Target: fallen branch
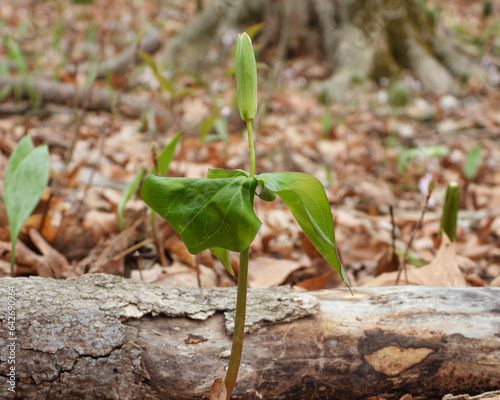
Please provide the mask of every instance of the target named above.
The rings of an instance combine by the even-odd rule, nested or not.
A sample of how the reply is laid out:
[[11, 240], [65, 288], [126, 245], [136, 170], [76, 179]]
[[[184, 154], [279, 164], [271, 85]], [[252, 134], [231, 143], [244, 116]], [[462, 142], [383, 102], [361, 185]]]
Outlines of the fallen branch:
[[[117, 110], [126, 116], [133, 118], [139, 118], [148, 106], [148, 101], [129, 95], [117, 94], [116, 102], [113, 94], [108, 90], [95, 88], [89, 89], [78, 88], [73, 85], [42, 80], [32, 80], [31, 85], [35, 95], [40, 103], [55, 103], [69, 106], [84, 107], [88, 110], [95, 111], [105, 111], [109, 112]], [[4, 87], [10, 85], [13, 89], [13, 93], [20, 93], [23, 99], [29, 99], [28, 88], [27, 82], [23, 78], [6, 76], [0, 76], [0, 91]]]
[[[247, 330], [255, 332], [246, 336], [242, 367], [234, 399], [363, 399], [381, 394], [387, 399], [398, 399], [407, 392], [417, 398], [440, 399], [448, 393], [473, 395], [500, 388], [500, 289], [403, 287], [357, 288], [353, 296], [346, 290], [329, 290], [308, 294], [292, 292], [284, 288], [249, 291]], [[31, 399], [195, 399], [207, 396], [214, 378], [223, 377], [229, 351], [236, 291], [229, 289], [206, 289], [159, 286], [98, 274], [64, 281], [38, 278], [0, 279], [0, 288], [4, 310], [7, 303], [9, 287], [15, 288], [15, 357], [16, 398]], [[10, 340], [7, 322], [2, 312], [0, 338], [0, 398], [8, 398]]]
[[[141, 116], [149, 104], [146, 100], [123, 94], [111, 94], [109, 90], [104, 90], [95, 88], [89, 89], [78, 88], [72, 85], [41, 80], [34, 80], [31, 84], [37, 98], [40, 102], [51, 103], [80, 107], [84, 107], [88, 110], [99, 111], [112, 111], [113, 107], [128, 117], [137, 118]], [[118, 74], [123, 73], [138, 61], [137, 51], [140, 50], [152, 55], [160, 49], [161, 43], [159, 32], [155, 30], [149, 30], [139, 44], [131, 46], [114, 57], [100, 63], [97, 75], [98, 79], [104, 78], [107, 73]], [[0, 91], [6, 86], [10, 86], [14, 89], [11, 93], [21, 93], [22, 98], [30, 99], [28, 92], [28, 85], [25, 79], [17, 77], [5, 76], [0, 76]], [[88, 63], [78, 67], [80, 73], [86, 72], [89, 68]], [[68, 69], [69, 74], [76, 72]]]

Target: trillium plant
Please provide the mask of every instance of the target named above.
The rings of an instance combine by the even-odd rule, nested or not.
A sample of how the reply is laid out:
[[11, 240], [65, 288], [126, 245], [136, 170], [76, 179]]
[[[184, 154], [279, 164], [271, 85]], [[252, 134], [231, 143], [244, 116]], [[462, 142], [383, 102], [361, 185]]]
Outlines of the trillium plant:
[[151, 174], [146, 177], [141, 192], [144, 202], [166, 220], [181, 237], [190, 252], [195, 255], [208, 248], [218, 257], [230, 274], [234, 275], [229, 259], [229, 251], [240, 252], [236, 311], [232, 350], [225, 380], [226, 398], [230, 398], [236, 382], [242, 354], [246, 306], [249, 247], [262, 224], [254, 212], [254, 197], [258, 196], [265, 201], [274, 201], [277, 196], [288, 206], [301, 228], [319, 252], [340, 275], [345, 283], [349, 286], [336, 250], [332, 215], [324, 188], [317, 179], [304, 173], [286, 172], [255, 174], [255, 154], [252, 124], [257, 112], [257, 73], [255, 57], [250, 37], [244, 32], [238, 38], [236, 53], [236, 74], [238, 103], [241, 117], [246, 123], [248, 136], [250, 159], [250, 171], [238, 170], [209, 169], [206, 178], [179, 178], [159, 177]]

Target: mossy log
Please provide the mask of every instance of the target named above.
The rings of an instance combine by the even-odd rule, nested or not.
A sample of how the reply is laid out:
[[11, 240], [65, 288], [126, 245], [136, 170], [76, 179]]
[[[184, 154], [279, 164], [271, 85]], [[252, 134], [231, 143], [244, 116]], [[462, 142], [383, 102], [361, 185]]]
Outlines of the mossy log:
[[[412, 394], [414, 399], [440, 399], [448, 393], [473, 395], [500, 388], [500, 289], [457, 288], [402, 287], [356, 288], [352, 296], [347, 289], [300, 293], [283, 288], [250, 290], [247, 329], [241, 371], [233, 399], [363, 399], [379, 395], [386, 399], [398, 399], [406, 393]], [[100, 274], [65, 280], [30, 278], [0, 278], [0, 399], [206, 399], [214, 379], [223, 377], [229, 354], [236, 292], [232, 289], [203, 289], [160, 286]], [[15, 304], [15, 334], [11, 336], [7, 308], [9, 300]], [[9, 390], [11, 365], [15, 367], [15, 393]]]

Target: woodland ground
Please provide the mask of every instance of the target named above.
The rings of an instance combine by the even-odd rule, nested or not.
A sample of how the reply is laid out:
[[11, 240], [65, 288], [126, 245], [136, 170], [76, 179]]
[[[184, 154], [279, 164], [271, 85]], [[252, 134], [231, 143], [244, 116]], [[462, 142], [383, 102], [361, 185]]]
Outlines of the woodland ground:
[[[467, 81], [460, 96], [437, 96], [422, 92], [417, 81], [408, 76], [401, 78], [412, 93], [407, 105], [397, 107], [386, 104], [390, 82], [380, 82], [367, 92], [352, 84], [353, 99], [347, 104], [321, 102], [321, 81], [329, 74], [324, 63], [307, 57], [299, 57], [274, 66], [271, 59], [261, 59], [259, 95], [260, 112], [255, 125], [256, 133], [257, 172], [302, 171], [317, 177], [325, 185], [333, 211], [337, 246], [352, 285], [394, 283], [394, 276], [373, 280], [374, 274], [389, 270], [392, 264], [386, 261], [391, 252], [392, 230], [389, 206], [394, 207], [396, 252], [401, 259], [424, 206], [426, 182], [433, 176], [437, 183], [422, 224], [413, 242], [408, 263], [420, 266], [434, 260], [436, 270], [459, 267], [452, 275], [410, 272], [410, 282], [432, 285], [500, 286], [500, 69], [500, 5], [496, 3], [493, 14], [483, 19], [481, 1], [434, 0], [427, 6], [438, 11], [437, 29], [440, 34], [455, 35], [488, 69], [488, 82]], [[17, 257], [18, 275], [40, 274], [39, 264], [51, 265], [53, 277], [75, 277], [85, 273], [106, 272], [159, 283], [213, 287], [236, 285], [221, 265], [208, 254], [190, 255], [176, 234], [157, 217], [157, 242], [153, 240], [144, 203], [137, 196], [126, 205], [126, 230], [120, 233], [115, 212], [122, 192], [141, 166], [153, 166], [152, 147], [162, 149], [179, 130], [183, 134], [168, 176], [204, 177], [207, 168], [248, 169], [247, 146], [242, 124], [234, 104], [235, 86], [231, 59], [223, 67], [206, 71], [197, 77], [180, 70], [170, 78], [178, 95], [159, 90], [150, 68], [143, 64], [130, 65], [126, 72], [93, 81], [93, 88], [102, 88], [115, 95], [128, 93], [162, 112], [131, 119], [116, 112], [90, 111], [68, 105], [44, 104], [34, 112], [26, 104], [7, 99], [0, 103], [0, 183], [9, 156], [22, 136], [29, 133], [36, 144], [47, 143], [50, 150], [51, 180], [41, 202], [21, 233]], [[164, 43], [196, 16], [197, 8], [195, 1], [127, 1], [123, 0], [86, 2], [52, 1], [20, 1], [0, 3], [0, 33], [3, 39], [10, 35], [18, 44], [28, 65], [30, 79], [46, 79], [84, 86], [93, 68], [136, 42], [138, 34], [156, 26]], [[264, 226], [251, 247], [250, 287], [267, 287], [286, 283], [309, 290], [341, 285], [302, 234], [285, 207], [280, 202], [266, 203], [256, 200], [256, 211]], [[463, 193], [456, 248], [437, 259], [439, 224], [446, 185], [457, 180]], [[0, 274], [5, 276], [10, 272], [8, 220], [0, 202]], [[463, 171], [470, 151], [478, 144], [482, 150], [481, 164], [475, 177], [468, 183]], [[0, 60], [9, 65], [5, 48], [0, 47]], [[234, 31], [227, 36], [229, 45], [235, 40]], [[159, 67], [165, 61], [156, 56]], [[154, 243], [161, 243], [160, 255]], [[7, 76], [16, 69], [8, 67]], [[277, 80], [270, 79], [277, 70]]]

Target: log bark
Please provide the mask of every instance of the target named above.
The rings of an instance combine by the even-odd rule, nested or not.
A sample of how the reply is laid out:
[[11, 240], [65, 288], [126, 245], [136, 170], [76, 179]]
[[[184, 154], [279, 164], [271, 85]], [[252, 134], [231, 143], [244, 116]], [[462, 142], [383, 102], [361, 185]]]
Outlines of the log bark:
[[[285, 288], [250, 290], [247, 329], [242, 367], [233, 399], [363, 399], [379, 395], [387, 399], [397, 399], [410, 392], [414, 399], [440, 399], [448, 393], [473, 395], [500, 388], [500, 289], [402, 287], [356, 288], [353, 296], [346, 290], [329, 290], [305, 294], [293, 292]], [[159, 286], [98, 274], [64, 281], [38, 278], [0, 279], [0, 399], [206, 399], [215, 378], [223, 377], [229, 354], [236, 292], [231, 289], [203, 289]], [[13, 301], [16, 315], [14, 336], [9, 335], [8, 301]], [[10, 366], [15, 366], [15, 393], [8, 391]], [[16, 361], [9, 365], [9, 356]]]

